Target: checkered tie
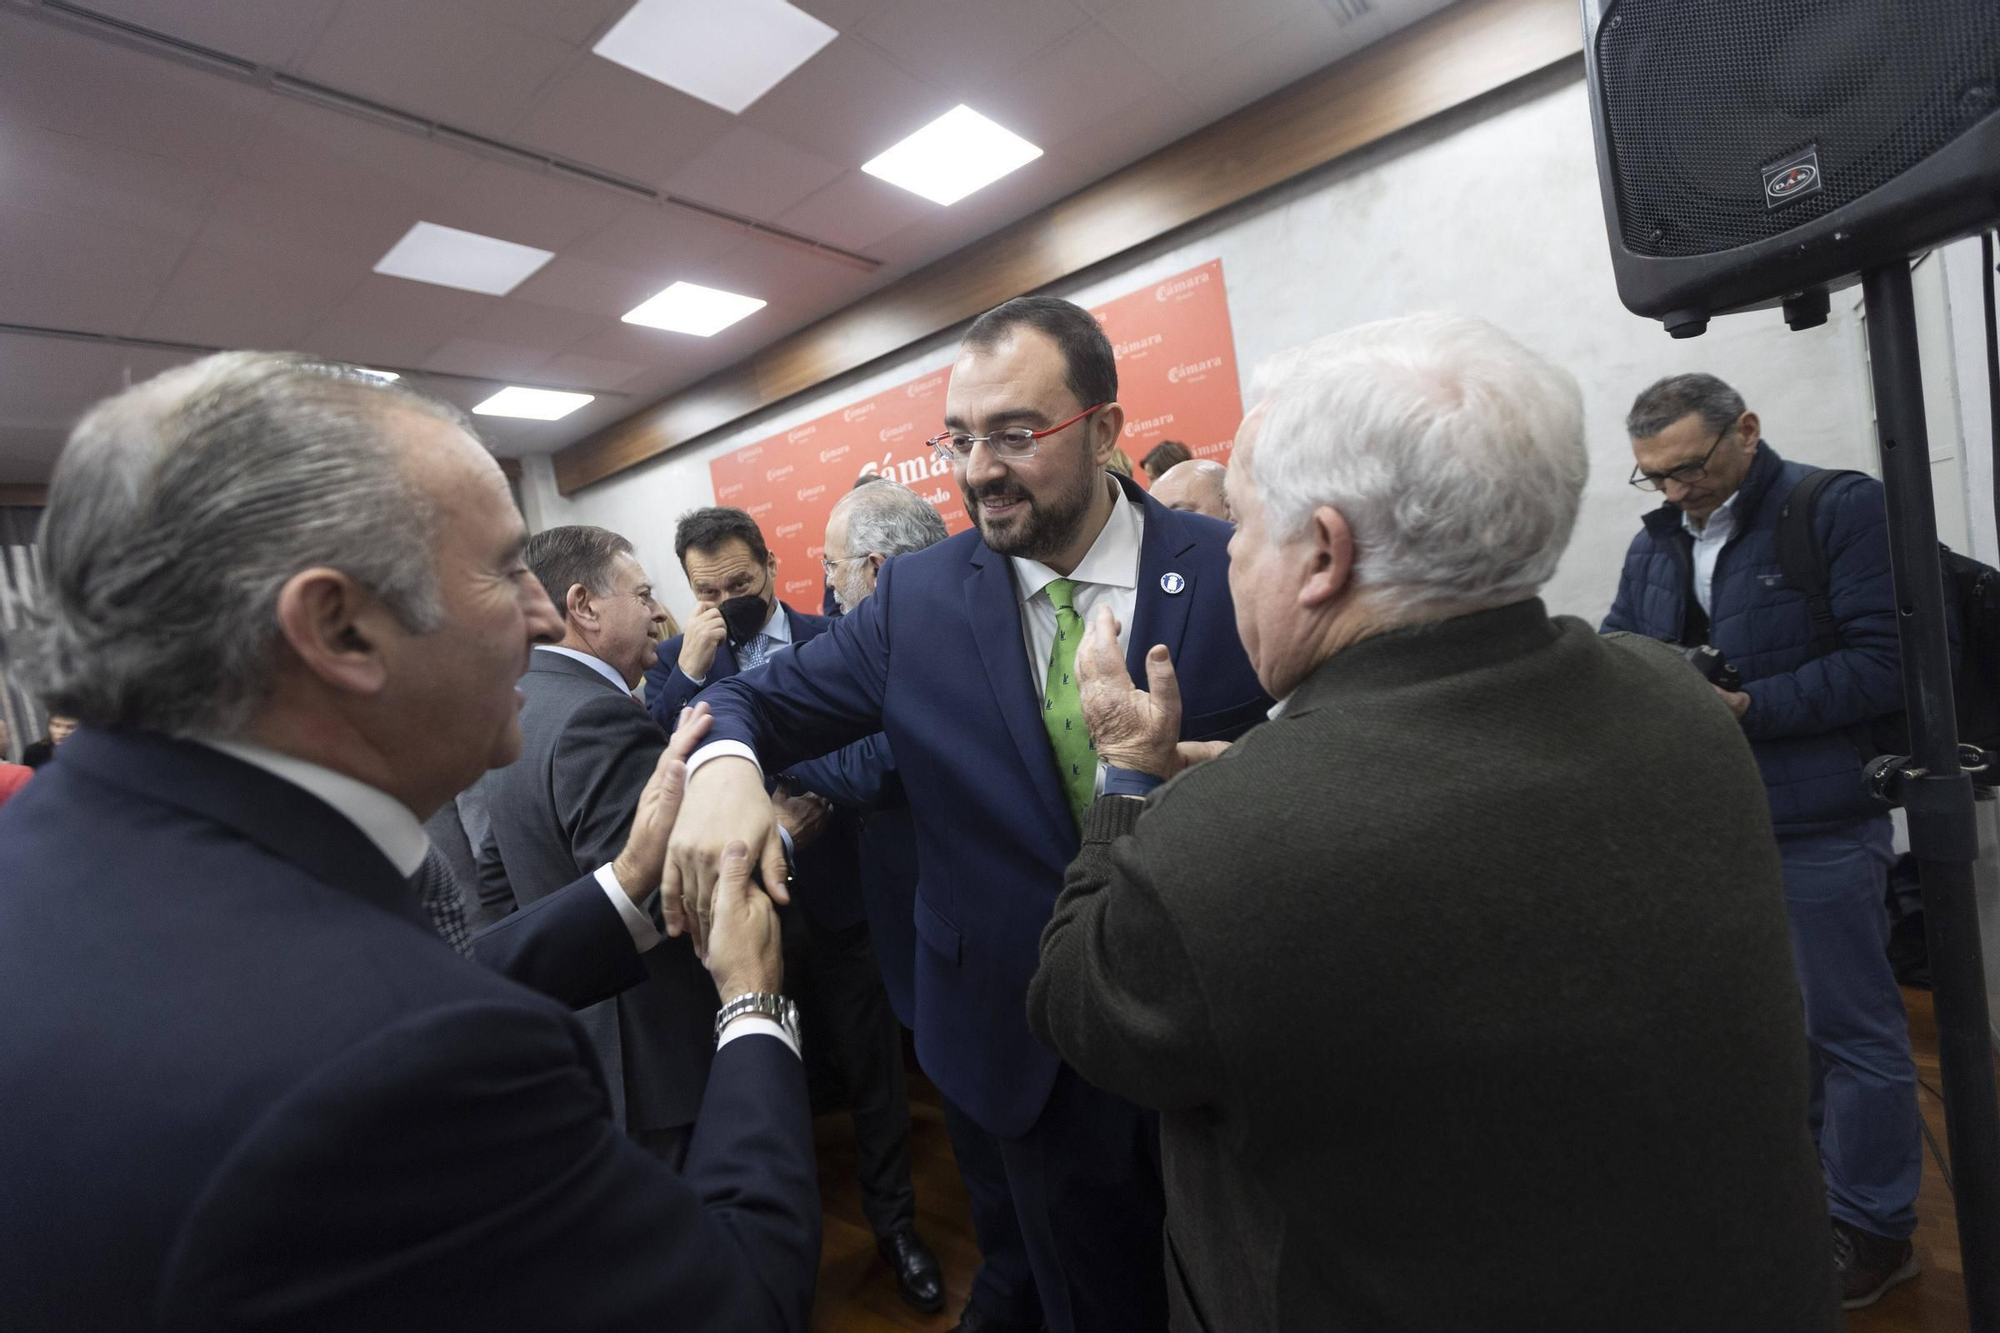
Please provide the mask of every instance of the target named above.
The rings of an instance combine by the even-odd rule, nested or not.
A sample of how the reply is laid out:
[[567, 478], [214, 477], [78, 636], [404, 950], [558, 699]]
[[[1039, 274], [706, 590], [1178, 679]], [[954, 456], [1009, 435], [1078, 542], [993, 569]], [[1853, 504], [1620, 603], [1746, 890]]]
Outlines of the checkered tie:
[[419, 869], [409, 882], [418, 903], [438, 934], [462, 955], [470, 956], [470, 936], [456, 878], [448, 862], [436, 847], [432, 845]]
[[1061, 785], [1079, 825], [1095, 794], [1098, 757], [1081, 714], [1080, 691], [1074, 675], [1074, 661], [1083, 633], [1083, 621], [1074, 606], [1075, 581], [1058, 577], [1046, 587], [1055, 612], [1057, 632], [1051, 650], [1045, 687], [1044, 723], [1049, 735]]

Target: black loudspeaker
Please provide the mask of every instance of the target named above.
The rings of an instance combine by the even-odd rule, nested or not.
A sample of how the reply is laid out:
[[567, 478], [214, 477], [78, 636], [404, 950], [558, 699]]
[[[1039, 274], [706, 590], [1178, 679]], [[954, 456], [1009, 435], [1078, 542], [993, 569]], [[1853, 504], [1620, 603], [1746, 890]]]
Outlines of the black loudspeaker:
[[1824, 322], [1830, 289], [1850, 284], [1861, 270], [1974, 232], [2000, 218], [2000, 0], [1582, 0], [1585, 55], [1603, 197], [1619, 296], [1633, 313], [1661, 319], [1676, 338], [1700, 334], [1712, 314], [1783, 304], [1794, 328]]

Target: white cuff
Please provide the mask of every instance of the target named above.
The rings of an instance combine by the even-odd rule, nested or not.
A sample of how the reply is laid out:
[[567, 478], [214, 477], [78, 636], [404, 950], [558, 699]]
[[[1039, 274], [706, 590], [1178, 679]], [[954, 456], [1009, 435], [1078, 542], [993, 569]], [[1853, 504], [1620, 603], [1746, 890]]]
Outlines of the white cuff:
[[755, 752], [751, 747], [739, 741], [727, 740], [717, 740], [702, 745], [691, 755], [687, 763], [689, 778], [705, 763], [716, 758], [731, 756], [745, 758], [759, 767], [760, 776], [762, 771]]
[[800, 1055], [799, 1048], [789, 1033], [777, 1022], [768, 1018], [751, 1015], [735, 1019], [726, 1026], [717, 1041], [717, 1050], [741, 1037], [758, 1034], [767, 1034], [779, 1038], [796, 1057]]
[[596, 879], [607, 895], [632, 938], [635, 948], [642, 954], [657, 946], [663, 937], [649, 918], [636, 906], [615, 875], [612, 863], [606, 863], [595, 872]]

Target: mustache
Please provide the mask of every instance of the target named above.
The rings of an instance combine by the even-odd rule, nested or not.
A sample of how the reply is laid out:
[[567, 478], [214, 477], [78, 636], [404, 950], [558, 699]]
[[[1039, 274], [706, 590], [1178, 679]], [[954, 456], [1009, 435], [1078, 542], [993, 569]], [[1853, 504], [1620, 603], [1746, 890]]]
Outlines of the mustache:
[[975, 502], [1023, 500], [1028, 498], [1027, 492], [1021, 488], [992, 484], [982, 487], [968, 488], [967, 494]]

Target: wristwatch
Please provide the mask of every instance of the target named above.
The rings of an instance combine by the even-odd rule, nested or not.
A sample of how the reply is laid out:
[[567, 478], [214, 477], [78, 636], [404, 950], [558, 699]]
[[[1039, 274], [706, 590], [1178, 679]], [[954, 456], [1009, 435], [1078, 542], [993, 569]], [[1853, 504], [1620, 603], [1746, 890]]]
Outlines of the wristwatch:
[[795, 1045], [801, 1045], [798, 1008], [792, 1000], [780, 994], [759, 992], [740, 995], [722, 1007], [718, 1012], [715, 1022], [715, 1032], [718, 1040], [726, 1025], [737, 1017], [754, 1014], [767, 1017], [779, 1024], [790, 1037]]

